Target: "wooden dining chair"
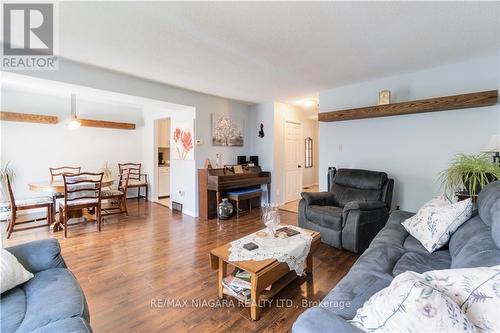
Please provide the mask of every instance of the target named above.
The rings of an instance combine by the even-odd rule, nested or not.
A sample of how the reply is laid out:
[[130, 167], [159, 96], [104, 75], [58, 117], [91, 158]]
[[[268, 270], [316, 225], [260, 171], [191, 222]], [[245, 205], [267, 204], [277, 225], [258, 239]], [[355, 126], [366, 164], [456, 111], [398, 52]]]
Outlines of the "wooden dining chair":
[[[52, 221], [53, 212], [52, 214], [53, 205], [52, 198], [48, 196], [44, 196], [24, 199], [16, 200], [13, 193], [9, 176], [7, 174], [6, 179], [6, 184], [8, 189], [10, 209], [10, 220], [9, 224], [7, 228], [7, 238], [10, 238], [11, 234], [14, 232], [26, 230], [43, 227], [47, 227], [49, 231], [51, 226], [53, 219]], [[47, 224], [32, 226], [21, 228], [15, 229], [15, 226], [21, 224], [37, 222], [40, 219], [34, 219], [23, 221], [21, 222], [17, 221], [17, 212], [23, 210], [41, 209], [39, 208], [45, 208], [47, 216], [41, 220], [47, 220]]]
[[110, 207], [104, 208], [103, 209], [101, 205], [102, 210], [101, 215], [102, 217], [112, 215], [120, 214], [124, 214], [128, 217], [128, 212], [126, 204], [126, 198], [128, 186], [129, 178], [129, 172], [125, 171], [119, 176], [119, 179], [117, 189], [106, 189], [101, 191], [101, 200], [110, 200], [108, 201], [118, 200], [118, 205]]
[[62, 175], [64, 183], [64, 199], [59, 204], [59, 223], [63, 225], [65, 239], [67, 236], [67, 229], [70, 211], [86, 209], [95, 209], [97, 228], [100, 233], [101, 229], [102, 220], [101, 215], [101, 188], [103, 176], [103, 173], [96, 173], [85, 172], [71, 175], [65, 174]]
[[[58, 181], [63, 181], [63, 180], [62, 176], [65, 174], [69, 175], [81, 173], [81, 166], [63, 166], [61, 167], [49, 167], [50, 176], [50, 180], [51, 182]], [[57, 203], [57, 199], [63, 198], [64, 197], [64, 193], [60, 192], [60, 193], [57, 192], [52, 194], [53, 200], [54, 214], [56, 214], [58, 209]]]
[[119, 171], [120, 176], [124, 171], [128, 171], [129, 175], [128, 188], [137, 188], [138, 190], [137, 199], [139, 200], [141, 197], [141, 188], [145, 187], [145, 196], [143, 196], [147, 202], [148, 200], [148, 179], [146, 174], [141, 174], [141, 163], [118, 163]]
[[62, 180], [62, 176], [65, 174], [70, 175], [77, 174], [81, 172], [81, 167], [79, 166], [74, 167], [70, 166], [65, 166], [61, 167], [55, 167], [57, 168], [49, 167], [49, 169], [51, 177], [51, 182], [59, 180]]

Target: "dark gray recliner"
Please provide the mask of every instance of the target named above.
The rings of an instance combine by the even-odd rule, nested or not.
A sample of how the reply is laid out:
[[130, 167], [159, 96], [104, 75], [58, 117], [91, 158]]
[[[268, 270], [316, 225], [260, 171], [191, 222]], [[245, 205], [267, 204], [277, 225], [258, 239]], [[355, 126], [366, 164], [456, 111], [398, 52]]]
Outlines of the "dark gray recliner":
[[321, 232], [321, 241], [337, 248], [357, 253], [364, 251], [376, 235], [385, 225], [389, 216], [389, 211], [391, 206], [394, 181], [388, 178], [386, 173], [359, 169], [339, 169], [331, 179], [328, 192], [305, 192], [301, 193], [302, 198], [299, 204], [298, 224], [301, 227]]

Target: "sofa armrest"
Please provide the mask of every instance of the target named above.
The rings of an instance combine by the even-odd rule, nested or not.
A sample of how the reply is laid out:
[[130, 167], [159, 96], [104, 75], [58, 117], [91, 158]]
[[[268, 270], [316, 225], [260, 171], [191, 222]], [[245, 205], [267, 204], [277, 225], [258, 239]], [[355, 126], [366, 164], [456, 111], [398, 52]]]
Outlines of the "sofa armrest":
[[401, 210], [394, 210], [396, 211], [392, 211], [388, 220], [387, 224], [400, 224], [412, 216], [416, 214], [414, 213]]
[[18, 260], [26, 269], [32, 273], [36, 273], [45, 270], [53, 268], [65, 268], [66, 265], [60, 251], [60, 245], [56, 239], [44, 239], [14, 246], [5, 249], [15, 256]]
[[306, 201], [306, 206], [312, 205], [329, 206], [333, 206], [334, 204], [334, 194], [331, 192], [302, 192], [301, 194], [302, 198]]
[[344, 207], [344, 213], [351, 210], [362, 210], [367, 211], [371, 210], [380, 209], [386, 207], [386, 203], [381, 201], [352, 201], [347, 203]]
[[344, 319], [329, 310], [319, 307], [314, 307], [303, 312], [294, 323], [292, 329], [292, 333], [315, 333], [319, 332], [344, 333], [363, 333], [360, 329], [354, 326]]
[[[373, 208], [364, 210], [360, 209], [344, 209], [343, 216], [342, 243], [342, 248], [355, 253], [363, 252], [370, 244], [373, 239], [377, 234], [385, 225], [389, 217], [389, 213], [384, 203], [380, 201], [381, 205], [378, 209], [376, 203], [369, 207]], [[367, 208], [370, 206], [363, 206], [363, 207]]]

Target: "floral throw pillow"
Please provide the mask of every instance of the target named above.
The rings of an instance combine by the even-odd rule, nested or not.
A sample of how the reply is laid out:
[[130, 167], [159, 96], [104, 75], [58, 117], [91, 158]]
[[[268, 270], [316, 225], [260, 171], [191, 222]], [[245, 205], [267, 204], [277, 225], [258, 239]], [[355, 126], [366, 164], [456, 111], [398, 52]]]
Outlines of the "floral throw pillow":
[[414, 237], [419, 240], [422, 244], [429, 252], [433, 252], [447, 244], [450, 237], [460, 226], [472, 216], [473, 210], [472, 199], [468, 199], [454, 203], [451, 203], [443, 194], [423, 205], [415, 215], [409, 218], [402, 223], [403, 227]]
[[399, 275], [391, 282], [390, 286], [373, 295], [357, 312], [351, 323], [366, 332], [389, 332], [393, 331], [404, 332], [436, 331], [449, 332], [474, 332], [485, 333], [500, 332], [500, 266], [488, 267], [454, 269], [430, 271], [420, 274], [409, 271]]
[[415, 276], [419, 276], [425, 280], [427, 284], [446, 293], [455, 303], [459, 305], [461, 310], [481, 333], [500, 332], [500, 266], [492, 267], [468, 268], [430, 271], [421, 274], [411, 273]]
[[477, 331], [472, 323], [462, 312], [457, 304], [449, 297], [423, 280], [403, 274], [394, 279], [390, 286], [380, 291], [374, 295], [358, 310], [356, 316], [349, 322], [365, 332], [376, 333], [411, 332], [462, 332], [473, 333]]

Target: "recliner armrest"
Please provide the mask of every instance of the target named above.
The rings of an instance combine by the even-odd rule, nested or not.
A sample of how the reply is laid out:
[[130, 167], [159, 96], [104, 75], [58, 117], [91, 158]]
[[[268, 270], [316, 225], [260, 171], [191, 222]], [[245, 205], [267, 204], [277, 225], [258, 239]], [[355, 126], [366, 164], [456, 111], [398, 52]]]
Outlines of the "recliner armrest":
[[53, 268], [65, 268], [66, 265], [60, 253], [60, 245], [56, 239], [44, 239], [14, 246], [5, 249], [12, 253], [25, 268], [32, 273], [36, 273], [42, 271]]
[[327, 206], [331, 206], [335, 205], [334, 202], [334, 194], [331, 192], [302, 192], [301, 194], [302, 198], [306, 201], [306, 205], [314, 205]]
[[351, 210], [364, 210], [364, 211], [380, 209], [381, 208], [386, 207], [386, 203], [382, 201], [352, 201], [347, 203], [344, 207], [344, 213]]

